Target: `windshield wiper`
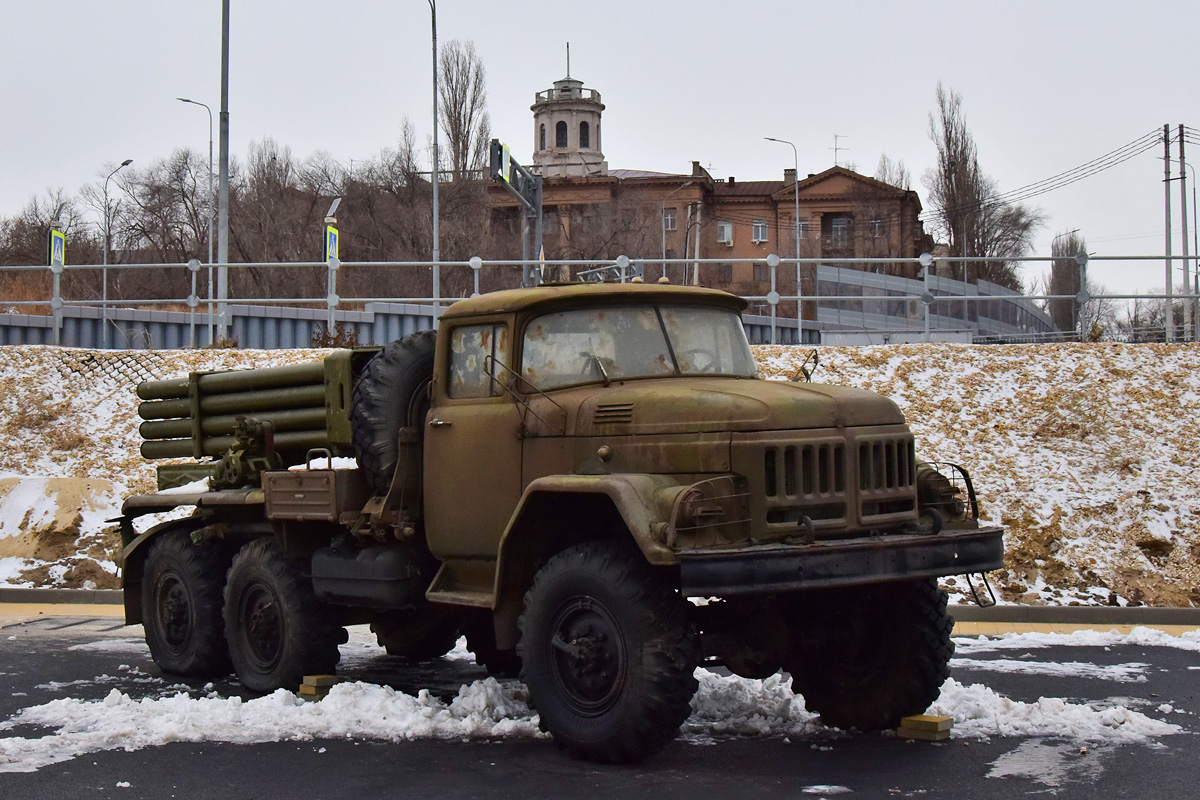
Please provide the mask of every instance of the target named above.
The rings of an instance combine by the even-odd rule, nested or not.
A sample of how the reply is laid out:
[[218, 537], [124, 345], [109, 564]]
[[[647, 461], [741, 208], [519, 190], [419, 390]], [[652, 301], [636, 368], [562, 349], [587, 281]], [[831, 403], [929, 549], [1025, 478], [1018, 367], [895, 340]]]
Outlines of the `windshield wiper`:
[[585, 358], [595, 365], [602, 377], [604, 386], [608, 387], [611, 383], [611, 379], [604, 365], [603, 360], [600, 356], [585, 351], [578, 354]]

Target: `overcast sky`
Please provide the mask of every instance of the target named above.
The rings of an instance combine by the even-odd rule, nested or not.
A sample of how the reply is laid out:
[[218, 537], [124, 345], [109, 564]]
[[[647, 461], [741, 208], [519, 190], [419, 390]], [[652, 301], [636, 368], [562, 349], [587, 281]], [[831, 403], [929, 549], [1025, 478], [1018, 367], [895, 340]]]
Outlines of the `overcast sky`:
[[[604, 154], [611, 167], [686, 173], [697, 159], [717, 178], [780, 179], [793, 158], [790, 147], [762, 140], [765, 135], [796, 142], [802, 175], [834, 165], [834, 134], [843, 135], [841, 161], [872, 175], [881, 154], [905, 161], [924, 200], [920, 178], [936, 158], [926, 130], [938, 80], [961, 94], [982, 169], [1010, 191], [1081, 165], [1167, 124], [1200, 126], [1196, 43], [1200, 3], [1171, 0], [1155, 3], [1051, 0], [991, 2], [784, 2], [692, 0], [524, 3], [442, 0], [438, 5], [438, 40], [471, 39], [485, 64], [492, 129], [524, 163], [531, 159], [533, 95], [566, 75], [565, 42], [571, 42], [571, 74], [604, 96]], [[3, 162], [0, 215], [14, 215], [33, 196], [58, 187], [74, 194], [128, 157], [143, 167], [183, 146], [206, 151], [208, 118], [203, 109], [175, 101], [180, 95], [210, 104], [216, 117], [220, 102], [220, 0], [57, 0], [53, 5], [7, 0], [2, 13], [4, 44], [0, 54]], [[427, 0], [274, 0], [232, 0], [230, 88], [231, 152], [240, 158], [251, 141], [271, 136], [301, 158], [321, 150], [341, 161], [369, 158], [394, 143], [407, 116], [423, 141], [432, 131], [430, 14]], [[1165, 246], [1161, 152], [1150, 152], [1093, 177], [1030, 200], [1049, 217], [1037, 240], [1044, 255], [1054, 235], [1079, 227], [1096, 254], [1161, 254]], [[1114, 267], [1093, 263], [1092, 276], [1113, 289], [1150, 291], [1164, 283], [1162, 262]], [[1179, 253], [1178, 186], [1171, 191]]]

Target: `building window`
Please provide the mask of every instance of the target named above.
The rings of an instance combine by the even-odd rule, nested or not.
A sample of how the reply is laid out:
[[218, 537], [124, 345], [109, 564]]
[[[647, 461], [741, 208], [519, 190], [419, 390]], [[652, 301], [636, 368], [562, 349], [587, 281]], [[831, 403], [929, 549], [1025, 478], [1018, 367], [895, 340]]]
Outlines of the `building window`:
[[765, 264], [757, 263], [753, 265], [753, 279], [755, 283], [766, 283], [770, 281], [770, 274], [769, 267]]
[[733, 279], [733, 264], [719, 264], [717, 268], [717, 282], [722, 285], [727, 285], [732, 283]]
[[810, 235], [810, 223], [807, 221], [800, 221], [798, 228], [798, 233], [799, 239], [804, 240], [808, 239]]
[[546, 128], [545, 124], [541, 124], [540, 129], [539, 150], [546, 150]]
[[882, 219], [875, 219], [871, 221], [872, 236], [876, 238], [880, 238], [886, 235], [886, 221]]
[[556, 123], [556, 148], [568, 148], [568, 127], [566, 121], [560, 121]]
[[717, 225], [717, 240], [719, 244], [733, 245], [733, 231], [732, 222], [728, 221], [719, 221]]
[[763, 220], [754, 220], [752, 224], [752, 241], [755, 243], [765, 243], [768, 239], [767, 226], [767, 222]]
[[677, 208], [663, 208], [663, 227], [664, 231], [672, 231], [676, 230], [677, 224]]
[[850, 239], [851, 219], [847, 217], [838, 217], [831, 220], [831, 238], [830, 243], [832, 247], [848, 247], [850, 244]]
[[581, 121], [579, 127], [579, 144], [580, 148], [590, 148], [590, 132], [589, 123], [585, 121]]

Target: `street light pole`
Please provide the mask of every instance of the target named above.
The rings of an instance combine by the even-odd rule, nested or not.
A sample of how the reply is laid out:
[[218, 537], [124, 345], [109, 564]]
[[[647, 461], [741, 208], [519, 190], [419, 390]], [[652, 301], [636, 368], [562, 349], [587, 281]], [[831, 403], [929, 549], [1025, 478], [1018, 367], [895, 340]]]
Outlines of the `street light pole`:
[[431, 10], [432, 34], [433, 98], [433, 140], [432, 163], [432, 215], [433, 245], [432, 249], [433, 295], [433, 307], [435, 322], [440, 308], [440, 266], [438, 184], [439, 180], [438, 119], [438, 61], [436, 7], [436, 0], [427, 0]]
[[791, 141], [768, 137], [763, 137], [769, 141], [787, 144], [793, 149], [794, 159], [794, 197], [795, 201], [794, 218], [794, 234], [796, 253], [796, 282], [797, 304], [796, 310], [797, 328], [797, 335], [796, 344], [803, 344], [802, 329], [803, 325], [802, 318], [802, 292], [800, 254], [799, 192], [798, 153], [796, 146]]
[[685, 188], [692, 185], [695, 181], [688, 181], [675, 188], [665, 196], [662, 202], [661, 207], [662, 211], [660, 216], [662, 243], [662, 260], [660, 264], [662, 272], [662, 277], [666, 278], [665, 271], [665, 261], [666, 257], [665, 236], [666, 232], [665, 217], [665, 210], [666, 202], [675, 194]]
[[207, 104], [178, 96], [180, 102], [201, 106], [207, 110], [209, 121], [208, 160], [208, 192], [207, 196], [208, 214], [208, 283], [209, 305], [209, 327], [210, 345], [215, 342], [213, 322], [213, 240], [214, 206], [213, 185], [214, 181], [213, 160], [213, 120], [211, 108]]
[[132, 159], [126, 159], [106, 177], [104, 184], [104, 244], [102, 258], [102, 348], [107, 349], [109, 341], [107, 310], [107, 276], [108, 254], [110, 242], [110, 233], [111, 215], [108, 194], [108, 188], [109, 182], [114, 175], [122, 169], [132, 163]]
[[218, 212], [217, 292], [218, 302], [218, 328], [221, 338], [228, 336], [227, 304], [228, 294], [229, 226], [229, 111], [228, 107], [229, 63], [229, 0], [223, 0], [222, 5], [221, 97], [219, 120], [219, 179]]

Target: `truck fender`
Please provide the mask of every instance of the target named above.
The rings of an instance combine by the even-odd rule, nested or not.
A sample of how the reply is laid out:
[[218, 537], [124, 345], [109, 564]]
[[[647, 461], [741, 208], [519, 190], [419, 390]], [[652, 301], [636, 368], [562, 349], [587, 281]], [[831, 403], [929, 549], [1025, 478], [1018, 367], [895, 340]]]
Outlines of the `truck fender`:
[[140, 534], [135, 533], [132, 526], [132, 518], [123, 516], [120, 520], [120, 528], [126, 543], [118, 555], [118, 565], [121, 571], [126, 624], [136, 624], [142, 622], [141, 596], [140, 588], [146, 556], [149, 550], [149, 544], [157, 537], [165, 532], [178, 530], [193, 531], [205, 526], [210, 521], [197, 515], [184, 518], [166, 521], [155, 525]]
[[613, 527], [624, 526], [649, 563], [656, 565], [678, 564], [674, 551], [665, 545], [665, 529], [677, 496], [687, 485], [670, 476], [619, 474], [615, 475], [561, 475], [538, 478], [527, 486], [500, 541], [494, 588], [497, 645], [503, 649], [515, 646], [524, 593], [541, 563], [554, 552], [588, 538], [611, 535]]

